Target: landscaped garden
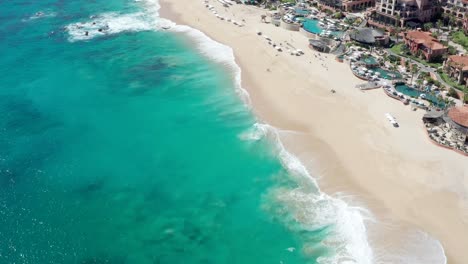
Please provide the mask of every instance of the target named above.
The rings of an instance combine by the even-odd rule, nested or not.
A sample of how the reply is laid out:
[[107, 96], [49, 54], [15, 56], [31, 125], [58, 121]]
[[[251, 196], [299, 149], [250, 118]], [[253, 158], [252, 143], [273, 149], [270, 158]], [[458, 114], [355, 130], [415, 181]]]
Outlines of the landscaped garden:
[[464, 47], [466, 51], [467, 49], [468, 51], [468, 36], [462, 31], [459, 31], [451, 33], [452, 41]]
[[412, 59], [424, 65], [431, 67], [438, 68], [442, 66], [442, 63], [438, 62], [428, 62], [425, 60], [413, 55], [409, 50], [404, 43], [399, 44], [395, 45], [389, 49], [398, 55]]

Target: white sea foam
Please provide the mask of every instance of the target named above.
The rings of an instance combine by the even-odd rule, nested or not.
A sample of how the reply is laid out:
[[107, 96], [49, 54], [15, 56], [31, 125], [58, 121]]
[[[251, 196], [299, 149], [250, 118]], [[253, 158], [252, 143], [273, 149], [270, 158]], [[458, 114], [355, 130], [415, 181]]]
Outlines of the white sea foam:
[[54, 12], [42, 11], [38, 11], [33, 15], [27, 18], [28, 19], [24, 19], [21, 21], [25, 22], [39, 19], [51, 17], [55, 17], [56, 15], [56, 13]]
[[[302, 188], [292, 190], [278, 189], [276, 193], [278, 200], [287, 204], [298, 221], [308, 229], [313, 230], [327, 226], [333, 226], [333, 233], [323, 242], [336, 250], [336, 254], [318, 259], [319, 263], [328, 264], [387, 264], [376, 259], [369, 243], [366, 222], [376, 222], [370, 212], [363, 207], [349, 205], [357, 203], [348, 197], [337, 195], [333, 197], [321, 192], [315, 178], [311, 176], [306, 167], [301, 163], [299, 159], [287, 151], [280, 140], [277, 129], [267, 124], [256, 123], [252, 129], [240, 135], [242, 140], [258, 140], [266, 136], [273, 141], [278, 148], [279, 157], [282, 163]], [[185, 34], [194, 40], [198, 51], [210, 59], [231, 69], [234, 74], [234, 78], [236, 90], [245, 103], [250, 107], [250, 101], [248, 93], [241, 85], [241, 70], [235, 61], [235, 57], [232, 48], [214, 41], [200, 31], [187, 26], [178, 25], [171, 28], [173, 32]], [[444, 252], [439, 250], [436, 254], [441, 257], [435, 259], [445, 259]], [[308, 251], [308, 245], [304, 245], [304, 252]], [[410, 259], [408, 255], [396, 257]], [[424, 264], [424, 261], [411, 263], [414, 264]], [[436, 239], [431, 242], [441, 245]], [[412, 241], [417, 244], [422, 241]], [[443, 261], [436, 264], [446, 264]], [[427, 248], [434, 248], [438, 247], [428, 246]]]
[[[275, 188], [271, 193], [277, 201], [287, 206], [294, 217], [293, 225], [296, 221], [300, 223], [303, 229], [311, 231], [327, 227], [331, 227], [331, 232], [323, 243], [329, 247], [335, 249], [336, 253], [326, 257], [322, 257], [318, 259], [318, 263], [336, 263], [349, 264], [353, 263], [366, 264], [373, 264], [373, 253], [367, 239], [367, 233], [365, 221], [374, 220], [369, 211], [362, 207], [352, 206], [345, 202], [343, 197], [332, 197], [320, 191], [318, 184], [298, 158], [287, 151], [280, 140], [278, 130], [270, 125], [264, 124], [255, 124], [255, 130], [250, 133], [251, 137], [257, 140], [262, 136], [266, 136], [275, 142], [281, 162], [300, 187], [295, 189], [283, 188], [284, 187]], [[306, 254], [314, 249], [315, 244], [305, 244], [303, 251]]]
[[[342, 195], [329, 196], [321, 191], [315, 179], [301, 162], [284, 148], [276, 128], [266, 124], [255, 124], [253, 129], [239, 136], [244, 140], [258, 140], [266, 136], [276, 143], [280, 159], [283, 165], [300, 187], [295, 189], [279, 188], [272, 190], [274, 197], [289, 208], [295, 220], [306, 230], [315, 230], [329, 226], [332, 233], [322, 242], [329, 247], [335, 249], [335, 254], [318, 259], [319, 263], [328, 264], [388, 264], [392, 263], [413, 264], [445, 264], [446, 260], [443, 249], [438, 241], [418, 231], [419, 236], [408, 237], [407, 252], [379, 252], [378, 256], [374, 256], [374, 252], [369, 244], [367, 223], [376, 223], [370, 212], [363, 207], [349, 205], [358, 203]], [[227, 67], [232, 72], [236, 90], [245, 103], [250, 107], [250, 100], [247, 91], [241, 86], [241, 69], [236, 63], [232, 48], [214, 41], [200, 31], [187, 26], [177, 25], [170, 21], [159, 17], [159, 4], [157, 0], [136, 1], [145, 6], [146, 11], [130, 14], [107, 13], [95, 16], [90, 21], [70, 24], [66, 28], [70, 35], [70, 41], [86, 40], [102, 35], [133, 31], [157, 30], [170, 27], [172, 32], [186, 35], [193, 40], [198, 51], [210, 59]], [[314, 247], [306, 242], [303, 249], [305, 255]], [[102, 27], [106, 28], [106, 33], [98, 32]], [[416, 258], [420, 255], [433, 257], [431, 258]], [[88, 30], [88, 37], [84, 34]]]
[[145, 7], [145, 11], [125, 14], [114, 12], [110, 12], [91, 16], [90, 20], [83, 22], [78, 22], [67, 25], [65, 28], [69, 35], [69, 41], [78, 41], [89, 40], [97, 37], [116, 34], [124, 32], [135, 32], [142, 31], [159, 30], [165, 28], [169, 28], [175, 25], [172, 21], [165, 19], [159, 17], [159, 9], [160, 7], [157, 1], [146, 1], [142, 3]]
[[228, 68], [233, 74], [234, 82], [236, 91], [240, 97], [249, 108], [250, 106], [250, 99], [249, 95], [245, 89], [243, 89], [241, 82], [241, 69], [235, 61], [234, 53], [231, 47], [224, 45], [213, 40], [206, 35], [202, 32], [196, 29], [186, 26], [178, 25], [171, 28], [172, 33], [173, 32], [185, 34], [193, 40], [195, 44], [195, 48], [202, 54], [211, 60]]

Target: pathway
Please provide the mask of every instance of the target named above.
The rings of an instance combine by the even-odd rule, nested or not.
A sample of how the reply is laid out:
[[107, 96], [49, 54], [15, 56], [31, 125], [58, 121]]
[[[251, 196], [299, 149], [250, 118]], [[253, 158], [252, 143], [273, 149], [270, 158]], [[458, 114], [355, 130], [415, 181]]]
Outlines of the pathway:
[[407, 57], [405, 57], [395, 53], [389, 49], [386, 49], [387, 52], [392, 55], [409, 60], [413, 63], [419, 66], [420, 70], [434, 74], [434, 75], [438, 81], [447, 87], [449, 87], [454, 88], [458, 90], [457, 88], [453, 87], [444, 81], [434, 68], [427, 66], [419, 62]]

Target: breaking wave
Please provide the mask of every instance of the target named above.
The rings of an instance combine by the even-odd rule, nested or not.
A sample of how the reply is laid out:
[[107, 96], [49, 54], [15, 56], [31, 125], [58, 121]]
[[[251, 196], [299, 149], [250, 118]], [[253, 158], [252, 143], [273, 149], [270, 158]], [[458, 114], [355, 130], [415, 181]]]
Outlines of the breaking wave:
[[158, 11], [160, 7], [157, 1], [146, 1], [141, 3], [145, 6], [145, 11], [126, 14], [115, 12], [111, 12], [95, 15], [90, 17], [90, 20], [83, 22], [78, 22], [67, 25], [64, 29], [68, 32], [70, 41], [78, 41], [89, 40], [94, 38], [126, 32], [134, 32], [156, 30], [170, 28], [176, 24], [169, 20], [160, 18]]
[[[361, 206], [350, 206], [359, 203], [351, 197], [340, 193], [333, 196], [322, 193], [316, 181], [298, 158], [289, 153], [284, 147], [280, 139], [278, 130], [270, 125], [258, 123], [250, 130], [238, 136], [243, 140], [259, 140], [266, 137], [274, 142], [282, 165], [287, 169], [291, 178], [296, 184], [297, 188], [289, 188], [282, 186], [273, 187], [267, 195], [267, 199], [271, 199], [286, 207], [292, 218], [284, 218], [285, 225], [293, 231], [309, 231], [324, 230], [327, 234], [321, 244], [331, 252], [318, 258], [317, 262], [323, 264], [387, 264], [391, 263], [414, 264], [446, 264], [446, 258], [441, 243], [422, 232], [411, 233], [407, 238], [407, 251], [391, 252], [377, 248], [370, 248], [368, 226], [379, 224], [370, 211]], [[187, 26], [177, 25], [171, 21], [159, 17], [159, 3], [155, 0], [136, 1], [144, 6], [146, 11], [127, 14], [113, 13], [105, 13], [91, 17], [89, 21], [72, 23], [66, 26], [70, 41], [78, 41], [89, 40], [97, 37], [127, 32], [158, 30], [164, 29], [173, 32], [186, 35], [193, 40], [198, 51], [210, 59], [228, 68], [233, 75], [236, 91], [247, 106], [251, 106], [249, 95], [242, 86], [241, 73], [241, 68], [237, 65], [232, 48], [212, 40], [202, 32]], [[317, 241], [309, 241], [305, 240], [302, 251], [305, 255], [312, 254], [317, 251]], [[420, 255], [431, 256], [429, 259]]]

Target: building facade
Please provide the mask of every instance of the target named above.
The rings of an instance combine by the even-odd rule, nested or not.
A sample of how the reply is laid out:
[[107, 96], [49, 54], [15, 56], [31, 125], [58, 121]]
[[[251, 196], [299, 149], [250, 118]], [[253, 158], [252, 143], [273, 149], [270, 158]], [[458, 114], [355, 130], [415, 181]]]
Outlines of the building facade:
[[465, 20], [464, 18], [463, 27], [466, 35], [467, 34], [468, 36], [468, 17], [466, 14], [465, 16]]
[[404, 39], [405, 43], [411, 52], [415, 55], [420, 55], [427, 61], [432, 61], [441, 59], [447, 52], [449, 48], [442, 44], [428, 32], [424, 32], [418, 30], [414, 31], [409, 31], [404, 33]]
[[443, 4], [442, 8], [444, 13], [452, 16], [456, 18], [458, 22], [462, 25], [465, 21], [466, 24], [466, 20], [468, 17], [468, 0], [445, 0], [441, 3]]
[[376, 3], [376, 8], [371, 17], [373, 21], [383, 25], [399, 26], [401, 27], [405, 26], [407, 22], [417, 22], [424, 23], [430, 21], [438, 12], [440, 6], [438, 0], [381, 0]]
[[467, 86], [468, 88], [468, 55], [452, 55], [454, 56], [449, 56], [445, 62], [444, 63], [444, 68], [448, 75], [455, 80], [458, 84]]
[[367, 8], [375, 6], [375, 0], [343, 0], [342, 6], [343, 10], [349, 12], [363, 10], [367, 9]]
[[346, 11], [347, 12], [359, 11], [367, 9], [367, 8], [375, 6], [375, 1], [377, 0], [317, 0], [318, 6], [329, 9]]

